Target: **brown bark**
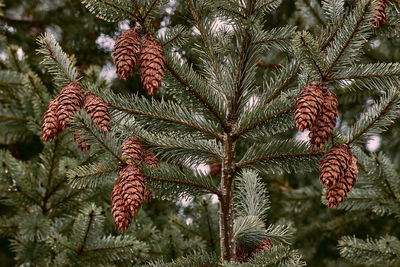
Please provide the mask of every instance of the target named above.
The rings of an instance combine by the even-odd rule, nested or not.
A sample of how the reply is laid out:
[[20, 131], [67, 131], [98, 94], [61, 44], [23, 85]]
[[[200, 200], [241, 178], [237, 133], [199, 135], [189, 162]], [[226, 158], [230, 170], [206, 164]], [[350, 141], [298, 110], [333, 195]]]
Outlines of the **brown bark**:
[[220, 235], [221, 260], [226, 261], [235, 261], [236, 248], [233, 229], [234, 220], [233, 209], [233, 186], [235, 170], [235, 144], [236, 142], [233, 134], [237, 128], [237, 120], [232, 121], [228, 121], [228, 131], [224, 134], [223, 143], [223, 157], [222, 164], [221, 185], [220, 208], [219, 213]]

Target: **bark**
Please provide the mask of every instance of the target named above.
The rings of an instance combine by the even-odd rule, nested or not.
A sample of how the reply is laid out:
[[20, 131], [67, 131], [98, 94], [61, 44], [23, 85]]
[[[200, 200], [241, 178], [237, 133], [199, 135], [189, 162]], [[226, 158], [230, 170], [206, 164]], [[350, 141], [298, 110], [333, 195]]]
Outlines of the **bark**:
[[223, 143], [223, 157], [222, 164], [221, 185], [220, 208], [219, 213], [220, 235], [221, 259], [223, 261], [235, 261], [236, 248], [233, 229], [234, 220], [233, 209], [233, 186], [235, 170], [235, 142], [234, 133], [237, 127], [237, 121], [231, 121], [227, 123], [229, 124], [228, 131], [224, 134]]

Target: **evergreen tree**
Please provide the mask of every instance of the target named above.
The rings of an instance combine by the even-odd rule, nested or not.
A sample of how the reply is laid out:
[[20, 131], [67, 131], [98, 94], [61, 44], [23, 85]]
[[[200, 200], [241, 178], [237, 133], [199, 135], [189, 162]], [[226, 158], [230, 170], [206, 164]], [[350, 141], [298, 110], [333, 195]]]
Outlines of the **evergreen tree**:
[[[346, 235], [338, 240], [339, 255], [356, 264], [394, 266], [399, 264], [400, 245], [395, 232], [400, 210], [399, 158], [394, 156], [398, 139], [390, 144], [387, 154], [366, 152], [362, 146], [391, 127], [390, 133], [398, 136], [398, 130], [392, 126], [400, 112], [399, 63], [378, 62], [374, 53], [368, 50], [368, 40], [384, 40], [398, 34], [399, 4], [394, 1], [374, 0], [346, 1], [294, 1], [297, 9], [292, 19], [301, 20], [301, 27], [287, 25], [271, 27], [285, 6], [278, 10], [281, 1], [250, 0], [246, 1], [187, 1], [179, 4], [180, 11], [187, 19], [183, 25], [175, 25], [157, 33], [155, 22], [159, 13], [166, 8], [167, 1], [83, 0], [83, 5], [97, 17], [110, 22], [129, 20], [132, 28], [119, 36], [114, 47], [114, 63], [121, 78], [140, 77], [143, 89], [155, 98], [116, 92], [99, 74], [100, 68], [93, 66], [82, 72], [76, 67], [79, 61], [72, 55], [67, 55], [50, 33], [38, 37], [39, 53], [43, 58], [42, 64], [53, 77], [53, 84], [44, 84], [28, 63], [15, 56], [18, 49], [3, 42], [6, 61], [2, 64], [1, 77], [1, 143], [7, 144], [41, 135], [45, 146], [37, 157], [25, 162], [18, 160], [8, 151], [1, 151], [2, 203], [13, 207], [14, 215], [1, 218], [2, 232], [10, 238], [17, 263], [69, 265], [122, 264], [148, 264], [152, 266], [199, 266], [203, 265], [246, 266], [303, 266], [306, 260], [319, 262], [312, 255], [324, 239], [311, 246], [314, 233], [330, 231], [374, 213], [384, 217], [386, 236], [362, 239]], [[194, 198], [189, 214], [171, 215], [162, 230], [154, 226], [154, 218], [141, 205], [152, 197], [175, 202]], [[309, 130], [309, 142], [294, 138], [295, 127], [301, 131]], [[205, 165], [213, 167], [212, 173], [205, 173], [198, 168]], [[271, 204], [266, 189], [266, 180], [270, 186]], [[147, 262], [155, 255], [160, 257], [159, 261]], [[355, 101], [362, 104], [342, 109]], [[210, 196], [216, 196], [218, 204], [211, 201]], [[361, 100], [370, 97], [366, 107]], [[334, 207], [344, 211], [327, 211]], [[112, 219], [120, 232], [112, 227]]]

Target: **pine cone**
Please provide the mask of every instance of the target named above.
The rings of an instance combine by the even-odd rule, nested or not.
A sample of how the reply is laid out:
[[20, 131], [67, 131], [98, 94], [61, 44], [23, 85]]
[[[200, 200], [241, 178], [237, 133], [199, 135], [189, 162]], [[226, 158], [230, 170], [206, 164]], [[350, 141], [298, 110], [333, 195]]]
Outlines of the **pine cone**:
[[387, 4], [385, 0], [378, 0], [378, 6], [375, 10], [375, 15], [372, 22], [374, 28], [381, 28], [383, 24], [386, 19], [386, 10]]
[[148, 151], [144, 151], [143, 160], [144, 163], [150, 167], [160, 167], [159, 159], [157, 158], [156, 157], [154, 153]]
[[90, 149], [90, 145], [86, 143], [86, 140], [83, 140], [81, 139], [79, 134], [74, 134], [74, 140], [77, 146], [82, 152], [86, 152]]
[[140, 64], [140, 69], [142, 84], [148, 95], [153, 95], [161, 86], [161, 81], [164, 75], [165, 71], [165, 58], [162, 47], [156, 39], [152, 35], [148, 34], [146, 37], [147, 40], [143, 44], [139, 60]]
[[136, 165], [131, 164], [126, 166], [120, 171], [119, 176], [121, 180], [120, 184], [122, 189], [122, 197], [124, 201], [126, 207], [132, 218], [137, 212], [141, 206], [145, 198], [144, 193], [145, 195], [145, 183], [142, 172], [140, 170]]
[[81, 87], [79, 82], [75, 82], [77, 83], [72, 83], [64, 87], [61, 91], [58, 96], [59, 101], [59, 105], [57, 109], [57, 113], [58, 119], [60, 126], [60, 130], [64, 129], [68, 126], [68, 122], [70, 118], [75, 112], [81, 108], [82, 104], [83, 91]]
[[262, 252], [262, 251], [271, 249], [273, 247], [270, 241], [271, 240], [267, 238], [263, 240], [262, 244], [255, 249], [253, 253], [255, 253]]
[[336, 207], [347, 198], [348, 194], [356, 182], [358, 173], [357, 162], [357, 158], [352, 153], [348, 145], [349, 144], [341, 144], [333, 148], [325, 154], [320, 164], [321, 171], [320, 180], [327, 189], [326, 197], [328, 201], [328, 207], [331, 208]]
[[86, 92], [83, 101], [83, 107], [95, 123], [98, 124], [100, 130], [103, 131], [109, 131], [110, 129], [109, 122], [110, 124], [111, 117], [109, 112], [107, 108], [107, 103], [106, 103], [99, 97], [95, 95], [90, 92]]
[[323, 158], [320, 163], [320, 167], [321, 171], [320, 176], [320, 181], [323, 185], [323, 187], [328, 188], [334, 186], [340, 179], [340, 177], [343, 177], [348, 167], [351, 163], [351, 156], [352, 158], [351, 152], [347, 144], [342, 144], [332, 148], [325, 154], [324, 154]]
[[216, 162], [211, 162], [209, 163], [210, 169], [210, 174], [212, 178], [216, 178], [217, 176], [221, 174], [221, 169], [222, 167], [220, 163]]
[[141, 161], [144, 154], [144, 149], [143, 151], [142, 144], [134, 137], [130, 137], [125, 140], [122, 145], [122, 157], [126, 159], [128, 163], [130, 163], [136, 161]]
[[321, 110], [323, 101], [323, 90], [327, 90], [324, 84], [319, 82], [313, 82], [302, 90], [299, 97], [296, 100], [295, 105], [296, 107], [294, 113], [294, 118], [296, 123], [296, 127], [301, 132], [307, 129], [311, 129], [319, 114]]
[[144, 200], [144, 202], [148, 202], [152, 201], [153, 197], [153, 192], [151, 188], [150, 188], [145, 191], [143, 202]]
[[133, 75], [133, 70], [136, 65], [138, 65], [138, 60], [141, 49], [142, 41], [141, 37], [139, 32], [134, 29], [129, 29], [122, 33], [117, 39], [114, 46], [113, 51], [113, 58], [114, 64], [116, 68], [116, 73], [120, 75], [121, 78], [126, 79], [129, 75]]
[[330, 137], [333, 135], [333, 131], [336, 124], [336, 118], [338, 115], [338, 102], [336, 96], [333, 92], [326, 88], [326, 90], [323, 90], [323, 98], [324, 98], [321, 111], [313, 125], [309, 134], [310, 140], [311, 146], [312, 144], [313, 149], [319, 148], [320, 149], [328, 142]]
[[132, 217], [128, 211], [123, 198], [122, 197], [123, 194], [121, 182], [122, 182], [122, 178], [120, 177], [116, 181], [112, 191], [111, 198], [111, 208], [112, 214], [114, 218], [115, 226], [119, 229], [121, 233], [128, 228], [132, 220]]
[[59, 131], [59, 124], [57, 114], [57, 110], [59, 103], [58, 97], [57, 97], [51, 101], [49, 105], [44, 114], [44, 119], [42, 123], [41, 130], [43, 134], [41, 138], [43, 139], [41, 140], [47, 141], [54, 138], [58, 135]]

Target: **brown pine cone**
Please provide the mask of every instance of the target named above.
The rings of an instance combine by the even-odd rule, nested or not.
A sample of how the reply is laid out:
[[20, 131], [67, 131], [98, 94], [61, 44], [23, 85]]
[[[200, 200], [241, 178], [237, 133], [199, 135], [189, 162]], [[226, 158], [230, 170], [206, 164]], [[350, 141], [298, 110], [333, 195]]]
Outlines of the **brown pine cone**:
[[119, 229], [121, 233], [128, 228], [132, 220], [132, 217], [127, 208], [125, 204], [125, 202], [122, 196], [123, 194], [122, 187], [121, 183], [122, 179], [122, 177], [118, 178], [114, 185], [111, 196], [111, 209], [114, 220], [115, 226]]
[[114, 45], [113, 52], [113, 58], [114, 64], [116, 68], [116, 72], [122, 79], [126, 79], [129, 75], [133, 75], [134, 71], [134, 67], [138, 65], [138, 60], [141, 49], [142, 44], [142, 40], [139, 32], [135, 29], [130, 29], [123, 32], [117, 39]]
[[222, 167], [220, 163], [216, 162], [210, 162], [209, 167], [210, 165], [210, 174], [212, 178], [216, 178], [217, 176], [221, 174], [221, 169]]
[[297, 129], [302, 132], [306, 129], [310, 130], [317, 118], [321, 110], [323, 101], [323, 90], [327, 90], [326, 86], [322, 83], [318, 82], [313, 82], [302, 90], [299, 97], [296, 100], [295, 104], [294, 119], [296, 124], [295, 125]]
[[107, 107], [107, 103], [106, 103], [99, 97], [90, 92], [86, 92], [83, 101], [83, 107], [89, 115], [94, 122], [98, 125], [100, 130], [103, 131], [109, 131], [110, 129], [109, 122], [110, 124], [111, 117]]
[[386, 19], [386, 10], [387, 4], [385, 0], [378, 0], [378, 6], [375, 10], [375, 15], [372, 22], [374, 28], [381, 28], [383, 24]]
[[319, 148], [320, 149], [328, 142], [330, 137], [333, 135], [333, 131], [335, 127], [336, 123], [336, 118], [338, 115], [338, 102], [336, 96], [333, 92], [326, 88], [325, 89], [327, 90], [323, 90], [323, 95], [324, 99], [321, 111], [313, 125], [309, 134], [311, 144], [313, 149]]
[[60, 130], [65, 129], [68, 125], [69, 119], [76, 111], [80, 109], [82, 105], [83, 91], [81, 87], [79, 82], [75, 82], [68, 85], [64, 87], [58, 95], [59, 103], [57, 110], [58, 119], [60, 126]]
[[351, 163], [352, 156], [348, 144], [341, 144], [337, 146], [332, 148], [328, 152], [324, 154], [323, 158], [320, 163], [320, 167], [321, 171], [320, 176], [320, 181], [323, 185], [323, 187], [328, 188], [334, 186], [340, 179], [340, 178], [344, 176], [348, 167]]
[[121, 180], [120, 184], [122, 189], [122, 197], [124, 201], [126, 207], [132, 218], [137, 212], [141, 206], [145, 198], [145, 183], [143, 175], [139, 168], [135, 165], [131, 164], [125, 167], [120, 171], [119, 176]]
[[348, 189], [345, 184], [341, 181], [335, 185], [329, 188], [328, 189], [326, 193], [326, 198], [328, 201], [328, 207], [331, 208], [337, 207], [339, 204], [343, 202], [345, 198], [347, 198], [349, 190]]
[[58, 97], [57, 97], [51, 101], [49, 105], [44, 114], [44, 119], [42, 123], [41, 130], [43, 134], [41, 138], [43, 139], [41, 140], [47, 141], [54, 138], [58, 135], [60, 126], [59, 125], [57, 114], [57, 110], [59, 103]]
[[86, 141], [81, 139], [79, 134], [74, 134], [74, 140], [78, 148], [83, 152], [87, 152], [90, 148], [90, 144], [87, 144]]
[[143, 201], [146, 202], [150, 202], [153, 198], [153, 192], [151, 188], [150, 188], [145, 191], [145, 192]]
[[143, 88], [147, 91], [148, 95], [153, 95], [161, 86], [161, 81], [164, 75], [165, 71], [165, 61], [166, 61], [162, 46], [159, 43], [152, 34], [147, 34], [146, 39], [147, 39], [143, 44], [139, 59], [140, 65], [141, 80], [142, 82]]
[[257, 247], [254, 251], [254, 253], [261, 252], [265, 250], [268, 250], [272, 248], [273, 247], [270, 241], [271, 240], [267, 238], [265, 239], [264, 239], [261, 245]]
[[144, 154], [144, 151], [141, 143], [134, 137], [129, 137], [131, 138], [127, 138], [121, 145], [122, 149], [122, 157], [127, 160], [128, 163], [135, 162], [139, 162], [141, 161]]
[[160, 167], [159, 159], [157, 158], [156, 157], [154, 153], [148, 151], [144, 151], [143, 160], [144, 164], [148, 165], [150, 167]]
[[321, 168], [320, 180], [323, 186], [327, 188], [326, 197], [328, 201], [328, 207], [331, 208], [336, 207], [347, 198], [348, 194], [356, 182], [358, 173], [357, 158], [352, 153], [348, 144], [341, 144], [333, 148], [325, 154], [319, 168]]

